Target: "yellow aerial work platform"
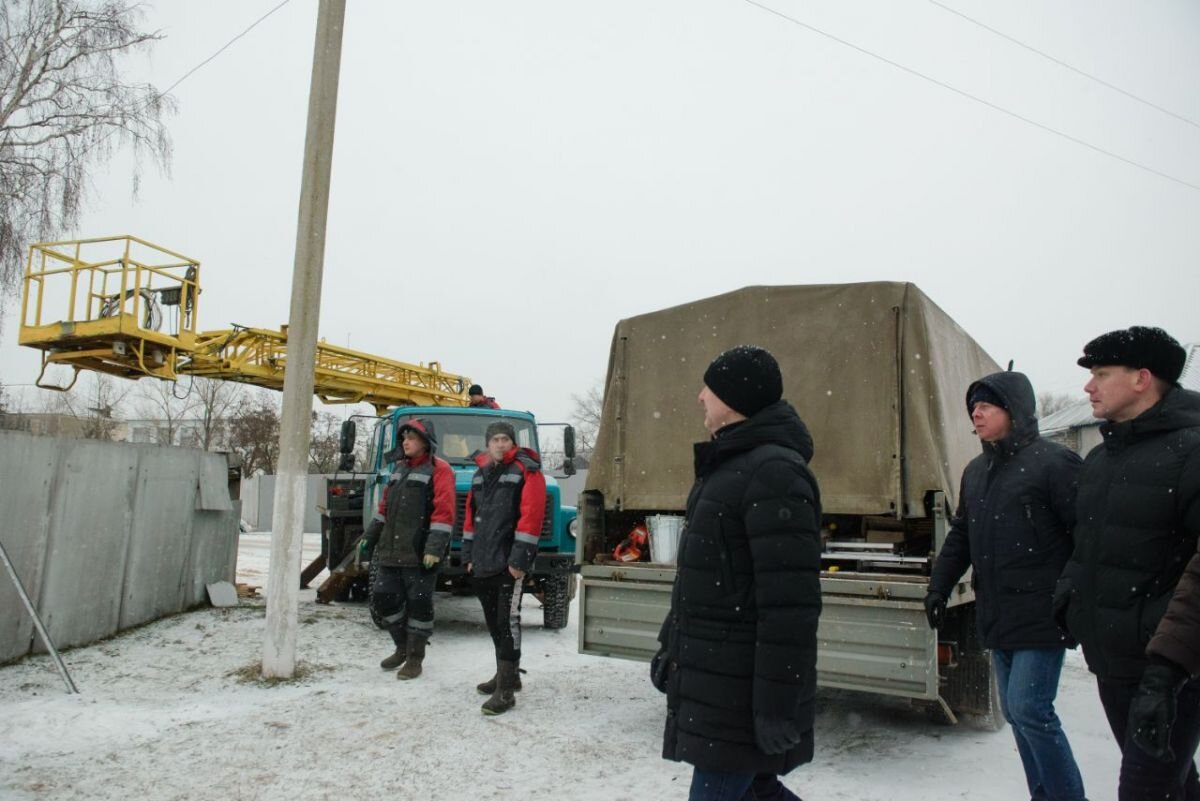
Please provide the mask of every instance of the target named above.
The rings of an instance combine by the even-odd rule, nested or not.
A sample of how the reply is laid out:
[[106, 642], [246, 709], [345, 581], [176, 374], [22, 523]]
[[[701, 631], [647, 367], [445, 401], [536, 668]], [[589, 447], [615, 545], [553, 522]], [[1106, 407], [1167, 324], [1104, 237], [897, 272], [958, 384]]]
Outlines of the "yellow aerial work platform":
[[[19, 344], [42, 350], [42, 369], [36, 385], [47, 389], [70, 390], [82, 369], [128, 378], [151, 376], [171, 381], [183, 374], [229, 380], [282, 390], [287, 357], [287, 329], [238, 328], [196, 332], [200, 269], [198, 261], [129, 235], [31, 245], [24, 278]], [[423, 366], [405, 363], [322, 343], [317, 343], [314, 393], [327, 403], [370, 403], [380, 412], [393, 405], [466, 406], [469, 377], [444, 373], [436, 361]], [[75, 370], [70, 383], [64, 386], [43, 383], [48, 365], [63, 364]], [[65, 318], [48, 322], [43, 312], [47, 309], [66, 309]]]

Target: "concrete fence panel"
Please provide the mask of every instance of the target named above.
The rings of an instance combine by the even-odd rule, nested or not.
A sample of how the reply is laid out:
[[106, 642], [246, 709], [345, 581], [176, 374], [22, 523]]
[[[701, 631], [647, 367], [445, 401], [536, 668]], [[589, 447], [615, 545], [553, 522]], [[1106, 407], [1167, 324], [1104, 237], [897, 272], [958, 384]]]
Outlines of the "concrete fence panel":
[[[54, 449], [33, 446], [38, 439], [25, 433], [5, 432], [0, 444], [0, 538], [27, 592], [35, 604], [39, 596], [49, 530], [49, 500], [57, 463]], [[16, 588], [8, 576], [0, 573], [0, 664], [26, 654], [34, 631], [32, 618], [27, 614]]]
[[133, 519], [123, 584], [124, 588], [119, 625], [123, 628], [183, 610], [192, 532], [192, 521], [197, 492], [196, 459], [183, 460], [170, 450], [157, 449], [143, 453], [139, 461], [135, 501], [136, 514]]
[[51, 489], [50, 534], [38, 606], [45, 625], [56, 645], [63, 648], [84, 644], [118, 631], [123, 579], [133, 515], [134, 490], [137, 473], [137, 448], [84, 440], [61, 440], [56, 480]]
[[[62, 648], [84, 644], [205, 601], [205, 583], [234, 579], [240, 504], [229, 499], [225, 456], [193, 449], [36, 437], [17, 432], [0, 432], [0, 537], [55, 644]], [[0, 663], [44, 648], [34, 639], [32, 622], [7, 574], [0, 577]]]

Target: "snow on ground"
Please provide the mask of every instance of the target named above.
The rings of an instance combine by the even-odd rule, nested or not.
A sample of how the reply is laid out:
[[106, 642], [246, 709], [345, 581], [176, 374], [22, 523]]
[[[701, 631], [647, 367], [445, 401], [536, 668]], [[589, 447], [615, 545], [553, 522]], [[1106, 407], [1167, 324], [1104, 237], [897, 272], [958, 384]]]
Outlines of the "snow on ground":
[[[515, 710], [498, 717], [481, 716], [475, 684], [493, 673], [492, 648], [475, 598], [438, 595], [436, 632], [420, 679], [404, 683], [377, 667], [392, 645], [359, 605], [316, 605], [311, 591], [301, 594], [299, 648], [303, 678], [271, 687], [253, 678], [261, 655], [265, 608], [259, 599], [232, 609], [206, 608], [166, 619], [64, 655], [81, 694], [68, 696], [49, 658], [40, 655], [0, 669], [0, 799], [292, 801], [296, 799], [571, 799], [601, 801], [686, 798], [691, 767], [660, 758], [664, 700], [649, 684], [645, 664], [578, 655], [575, 610], [566, 630], [543, 631], [538, 601], [525, 598], [524, 685]], [[809, 801], [926, 801], [930, 799], [1010, 800], [1028, 798], [1011, 733], [929, 724], [923, 713], [901, 701], [847, 692], [822, 691], [818, 701], [816, 761], [789, 774], [786, 784]], [[1059, 705], [1093, 801], [1115, 800], [1117, 753], [1081, 655], [1071, 652], [1064, 671]], [[270, 535], [249, 533], [241, 537], [239, 581], [265, 584]], [[316, 551], [316, 537], [306, 534], [306, 560]]]

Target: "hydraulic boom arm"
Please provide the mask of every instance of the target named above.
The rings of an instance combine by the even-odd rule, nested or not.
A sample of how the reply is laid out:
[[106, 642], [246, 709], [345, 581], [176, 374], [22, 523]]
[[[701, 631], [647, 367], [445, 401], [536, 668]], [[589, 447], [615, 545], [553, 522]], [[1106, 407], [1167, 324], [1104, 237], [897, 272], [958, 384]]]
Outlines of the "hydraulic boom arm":
[[[241, 382], [282, 391], [287, 358], [287, 331], [240, 327], [224, 330], [196, 332], [196, 315], [200, 291], [198, 261], [129, 235], [31, 245], [23, 282], [22, 313], [19, 343], [42, 351], [42, 370], [37, 386], [67, 391], [83, 369], [129, 378], [152, 376], [170, 381], [185, 374]], [[323, 343], [317, 345], [314, 392], [324, 403], [370, 403], [380, 412], [397, 405], [467, 406], [468, 377], [443, 372], [438, 361], [418, 366]], [[75, 372], [69, 385], [44, 384], [46, 368], [53, 363], [70, 366]], [[43, 307], [66, 307], [65, 318], [43, 322]]]

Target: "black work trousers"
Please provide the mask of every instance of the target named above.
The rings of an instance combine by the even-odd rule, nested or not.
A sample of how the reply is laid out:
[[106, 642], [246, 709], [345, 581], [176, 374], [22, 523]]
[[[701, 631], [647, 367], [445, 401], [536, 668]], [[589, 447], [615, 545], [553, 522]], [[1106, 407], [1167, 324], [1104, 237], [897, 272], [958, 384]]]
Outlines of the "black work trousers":
[[473, 579], [473, 586], [481, 605], [494, 646], [497, 660], [519, 662], [521, 644], [520, 609], [523, 586], [507, 570], [500, 574]]
[[397, 647], [403, 647], [409, 636], [429, 638], [432, 634], [434, 621], [433, 596], [437, 570], [426, 570], [420, 567], [380, 566], [372, 590], [372, 603]]
[[1118, 801], [1200, 801], [1200, 785], [1194, 759], [1200, 739], [1200, 680], [1189, 681], [1179, 693], [1176, 719], [1170, 734], [1170, 745], [1175, 755], [1173, 762], [1161, 762], [1146, 753], [1127, 736], [1130, 704], [1138, 687], [1138, 681], [1098, 679], [1099, 695], [1111, 729], [1121, 748], [1122, 756], [1119, 778]]

